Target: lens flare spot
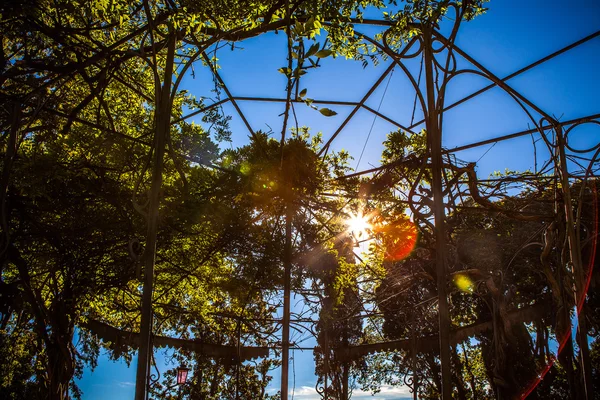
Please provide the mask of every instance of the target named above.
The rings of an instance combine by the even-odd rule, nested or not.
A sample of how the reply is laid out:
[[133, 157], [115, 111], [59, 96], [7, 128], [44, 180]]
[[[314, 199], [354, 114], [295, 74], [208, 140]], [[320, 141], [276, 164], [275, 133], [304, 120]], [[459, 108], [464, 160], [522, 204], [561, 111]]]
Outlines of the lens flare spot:
[[458, 289], [466, 293], [473, 293], [474, 289], [474, 284], [472, 280], [467, 276], [463, 274], [456, 274], [453, 279], [454, 283]]
[[225, 155], [222, 160], [223, 167], [227, 168], [231, 167], [232, 163], [233, 163], [233, 159], [231, 155]]
[[240, 168], [240, 172], [245, 175], [249, 175], [251, 170], [251, 166], [249, 162], [245, 161], [241, 163]]
[[381, 226], [377, 228], [377, 232], [381, 234], [386, 252], [386, 259], [392, 261], [399, 261], [408, 257], [412, 252], [416, 245], [418, 237], [418, 233], [416, 225], [407, 217], [405, 218], [400, 218], [393, 222]]

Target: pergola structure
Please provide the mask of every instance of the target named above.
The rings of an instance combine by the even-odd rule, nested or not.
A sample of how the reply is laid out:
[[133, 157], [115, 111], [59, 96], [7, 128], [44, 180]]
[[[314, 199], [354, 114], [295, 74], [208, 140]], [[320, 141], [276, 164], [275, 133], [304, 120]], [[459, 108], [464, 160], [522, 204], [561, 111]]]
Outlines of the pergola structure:
[[[489, 322], [453, 328], [448, 309], [448, 285], [453, 272], [449, 270], [446, 220], [449, 213], [475, 206], [477, 211], [527, 221], [536, 220], [547, 221], [548, 230], [555, 229], [551, 222], [560, 220], [567, 238], [568, 262], [575, 284], [575, 305], [579, 313], [578, 332], [587, 332], [582, 308], [591, 274], [582, 257], [582, 240], [578, 231], [581, 217], [573, 203], [581, 204], [581, 199], [572, 198], [573, 183], [584, 186], [597, 177], [600, 144], [586, 149], [573, 148], [568, 142], [569, 134], [582, 125], [600, 123], [600, 112], [561, 122], [549, 111], [539, 107], [511, 86], [512, 79], [600, 36], [598, 31], [550, 54], [504, 77], [497, 77], [455, 43], [462, 16], [457, 8], [456, 24], [444, 34], [434, 26], [421, 25], [417, 36], [398, 47], [387, 34], [391, 22], [380, 20], [355, 20], [356, 35], [385, 55], [392, 61], [359, 101], [315, 98], [311, 104], [350, 107], [351, 111], [334, 132], [327, 136], [319, 156], [325, 156], [344, 128], [351, 125], [358, 112], [364, 110], [406, 132], [416, 134], [415, 129], [420, 127], [426, 129], [427, 151], [424, 156], [412, 155], [403, 160], [359, 171], [342, 178], [365, 177], [373, 181], [405, 164], [420, 177], [427, 176], [431, 184], [423, 185], [419, 179], [402, 183], [411, 188], [404, 198], [397, 201], [406, 203], [416, 223], [431, 226], [434, 233], [437, 294], [432, 302], [437, 303], [439, 332], [434, 335], [352, 346], [334, 349], [342, 360], [353, 360], [375, 352], [405, 350], [414, 353], [434, 348], [439, 352], [443, 398], [452, 399], [450, 347], [480, 332], [497, 329], [498, 320], [525, 322], [534, 321], [551, 299], [545, 297], [529, 307], [494, 315]], [[443, 137], [454, 133], [445, 131], [443, 125], [444, 113], [494, 88], [499, 88], [517, 104], [528, 117], [530, 125], [520, 131], [451, 148], [443, 148]], [[145, 267], [144, 314], [141, 336], [133, 338], [106, 326], [90, 323], [89, 328], [109, 341], [120, 335], [123, 341], [140, 346], [137, 400], [145, 397], [152, 346], [162, 345], [198, 351], [209, 356], [241, 362], [248, 359], [267, 356], [269, 348], [203, 346], [201, 342], [151, 337], [152, 317], [151, 297], [153, 258], [149, 257]], [[493, 144], [533, 134], [538, 134], [551, 157], [543, 168], [526, 175], [479, 180], [475, 171], [476, 163], [463, 163], [456, 161], [455, 154], [461, 151]], [[303, 325], [306, 332], [313, 332], [318, 319], [293, 317], [291, 301], [293, 292], [301, 292], [303, 288], [292, 288], [291, 222], [289, 216], [286, 220], [285, 273], [283, 291], [283, 317], [270, 322], [281, 325], [281, 344], [273, 347], [281, 352], [281, 397], [288, 399], [290, 351], [303, 348], [290, 341], [290, 324]], [[286, 87], [287, 97], [238, 96], [215, 67], [205, 52], [204, 57], [224, 95], [222, 99], [186, 115], [177, 121], [162, 120], [158, 122], [166, 125], [191, 118], [230, 103], [252, 137], [256, 134], [243, 110], [242, 102], [267, 102], [285, 105], [285, 125], [293, 109], [293, 104], [306, 103], [298, 94], [302, 77]], [[423, 111], [423, 120], [399, 121], [368, 105], [368, 101], [394, 70], [401, 71], [414, 88], [415, 106]], [[506, 192], [506, 185], [525, 185], [529, 182], [543, 182], [561, 193], [554, 200], [554, 215], [543, 215], [523, 209], [504, 209], [492, 201], [499, 192]], [[479, 76], [489, 81], [488, 85], [449, 104], [445, 100], [447, 84], [463, 74]], [[585, 385], [585, 398], [592, 398], [591, 367], [586, 338], [578, 341], [581, 350], [580, 367]], [[380, 26], [382, 34], [376, 38], [361, 32], [361, 27]], [[319, 392], [325, 399], [329, 398], [326, 372]], [[155, 157], [163, 158], [165, 143], [155, 142]], [[410, 59], [420, 60], [422, 68], [417, 71], [406, 66]], [[373, 314], [362, 306], [356, 317], [371, 318]], [[341, 396], [348, 399], [348, 374], [345, 370], [345, 381]], [[156, 236], [156, 220], [150, 219], [149, 237]], [[158, 196], [155, 204], [150, 206], [150, 216], [158, 212]], [[160, 189], [160, 180], [154, 180], [153, 193]], [[410, 381], [416, 399], [418, 382]], [[574, 171], [574, 159], [582, 166]], [[153, 248], [155, 243], [150, 242], [146, 248]], [[155, 177], [163, 173], [157, 168]], [[397, 180], [387, 185], [401, 184]], [[332, 196], [345, 196], [333, 192]]]

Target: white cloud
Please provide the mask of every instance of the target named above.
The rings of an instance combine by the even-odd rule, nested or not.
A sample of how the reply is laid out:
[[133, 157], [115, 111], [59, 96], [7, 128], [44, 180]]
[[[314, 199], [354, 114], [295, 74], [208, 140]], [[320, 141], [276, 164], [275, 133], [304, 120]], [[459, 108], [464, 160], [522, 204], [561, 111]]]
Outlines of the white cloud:
[[[412, 395], [409, 388], [405, 386], [387, 386], [383, 385], [380, 392], [374, 395], [369, 392], [356, 389], [352, 393], [351, 399], [356, 400], [398, 400], [411, 399]], [[294, 400], [320, 400], [321, 396], [316, 391], [314, 387], [302, 386], [294, 390]]]

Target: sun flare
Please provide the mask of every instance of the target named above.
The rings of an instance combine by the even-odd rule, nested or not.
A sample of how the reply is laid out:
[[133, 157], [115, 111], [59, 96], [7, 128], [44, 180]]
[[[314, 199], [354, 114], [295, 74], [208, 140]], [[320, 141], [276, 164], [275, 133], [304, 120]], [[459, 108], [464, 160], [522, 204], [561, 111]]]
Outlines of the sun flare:
[[348, 230], [352, 233], [357, 237], [363, 236], [367, 231], [371, 229], [371, 225], [368, 221], [368, 217], [363, 215], [361, 213], [351, 216], [347, 221], [348, 226]]

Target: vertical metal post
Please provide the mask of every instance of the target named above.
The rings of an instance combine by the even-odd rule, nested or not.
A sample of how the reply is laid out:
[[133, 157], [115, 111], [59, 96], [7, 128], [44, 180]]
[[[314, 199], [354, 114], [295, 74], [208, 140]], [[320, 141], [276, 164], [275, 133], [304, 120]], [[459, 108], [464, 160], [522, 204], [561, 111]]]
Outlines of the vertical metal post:
[[[418, 376], [416, 371], [417, 365], [417, 356], [416, 333], [415, 310], [413, 309], [411, 316], [411, 343], [412, 351], [411, 360], [411, 364], [413, 375], [413, 400], [418, 400]], [[413, 274], [412, 267], [411, 268], [411, 275]]]
[[240, 399], [240, 379], [241, 357], [241, 321], [242, 317], [240, 314], [237, 319], [237, 350], [236, 381], [236, 392], [235, 399], [238, 400]]
[[428, 146], [430, 150], [432, 167], [432, 188], [433, 194], [436, 249], [436, 264], [438, 299], [439, 325], [440, 357], [442, 380], [442, 400], [450, 400], [452, 391], [451, 382], [449, 333], [450, 322], [446, 289], [446, 261], [445, 228], [445, 215], [442, 185], [442, 152], [441, 143], [442, 136], [439, 124], [438, 111], [436, 107], [437, 99], [435, 93], [435, 79], [433, 71], [432, 31], [431, 27], [424, 27], [423, 32], [423, 41], [426, 81], [427, 103], [427, 116], [426, 125]]
[[348, 363], [344, 362], [342, 366], [342, 399], [344, 400], [348, 400], [349, 398], [349, 372]]
[[171, 34], [168, 42], [167, 59], [164, 74], [164, 79], [155, 112], [156, 129], [154, 140], [154, 156], [152, 174], [152, 181], [149, 202], [147, 239], [146, 241], [143, 291], [139, 349], [136, 376], [136, 383], [135, 400], [146, 400], [148, 376], [150, 364], [152, 321], [153, 316], [152, 303], [156, 245], [158, 229], [158, 218], [160, 202], [160, 191], [162, 184], [163, 165], [165, 149], [170, 128], [171, 104], [171, 99], [170, 95], [174, 65], [175, 43], [175, 35]]
[[[559, 166], [563, 200], [565, 209], [565, 214], [570, 260], [575, 283], [575, 306], [578, 307], [579, 301], [585, 302], [585, 293], [583, 292], [585, 283], [585, 276], [583, 268], [580, 245], [575, 229], [575, 222], [569, 182], [564, 139], [561, 126], [557, 125], [554, 128], [556, 135], [559, 160]], [[587, 323], [584, 308], [582, 308], [578, 316], [578, 328], [577, 332], [578, 336], [581, 360], [581, 367], [583, 372], [585, 399], [594, 399], [593, 390], [589, 349], [587, 339]]]
[[288, 387], [289, 365], [289, 352], [290, 312], [291, 274], [291, 251], [292, 229], [292, 212], [290, 203], [291, 199], [288, 197], [288, 203], [286, 207], [285, 248], [284, 249], [284, 302], [282, 336], [282, 362], [281, 385], [281, 400], [288, 400]]
[[329, 362], [330, 351], [329, 348], [329, 319], [327, 321], [325, 335], [325, 343], [324, 348], [325, 352], [324, 355], [325, 355], [324, 360], [325, 364], [324, 373], [324, 400], [329, 400], [328, 389]]
[[[341, 400], [349, 400], [349, 363], [346, 359], [342, 364], [342, 387]], [[349, 346], [348, 332], [350, 328], [351, 319], [346, 319], [342, 342], [346, 350]], [[353, 252], [348, 252], [349, 248], [347, 245], [343, 247], [344, 251], [345, 260], [350, 263], [354, 263], [355, 258]], [[346, 292], [346, 297], [348, 294]]]

